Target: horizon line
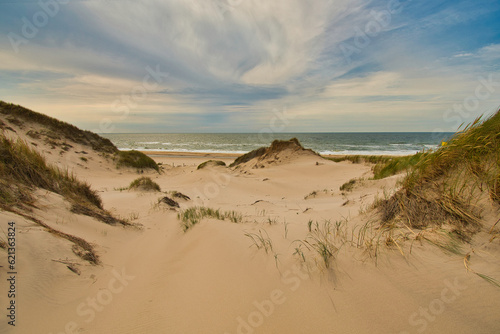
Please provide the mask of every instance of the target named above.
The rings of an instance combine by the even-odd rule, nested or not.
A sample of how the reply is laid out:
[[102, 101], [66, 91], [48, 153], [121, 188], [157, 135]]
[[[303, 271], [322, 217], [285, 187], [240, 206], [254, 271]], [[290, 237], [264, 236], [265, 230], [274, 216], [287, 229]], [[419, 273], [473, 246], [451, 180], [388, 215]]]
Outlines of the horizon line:
[[[354, 133], [365, 134], [377, 134], [388, 133], [392, 134], [417, 133], [432, 133], [453, 134], [461, 131], [459, 130], [457, 131], [399, 131], [354, 131], [332, 132], [281, 132], [269, 133], [267, 132], [263, 134], [269, 135], [292, 134], [350, 134]], [[96, 132], [96, 134], [102, 135], [125, 134], [257, 134], [255, 135], [262, 134], [259, 132], [112, 132], [108, 133]]]

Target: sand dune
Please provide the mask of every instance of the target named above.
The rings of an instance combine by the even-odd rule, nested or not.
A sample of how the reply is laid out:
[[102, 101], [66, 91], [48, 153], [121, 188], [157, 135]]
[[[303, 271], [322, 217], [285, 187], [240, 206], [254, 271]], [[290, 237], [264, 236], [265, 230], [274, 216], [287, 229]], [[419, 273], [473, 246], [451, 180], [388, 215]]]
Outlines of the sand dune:
[[[44, 153], [49, 161], [70, 169], [100, 193], [105, 210], [130, 222], [133, 226], [109, 225], [87, 216], [72, 213], [70, 203], [60, 195], [41, 190], [36, 191], [36, 206], [30, 214], [56, 230], [82, 238], [92, 244], [100, 258], [100, 265], [93, 265], [76, 256], [69, 241], [55, 236], [26, 218], [7, 211], [0, 212], [2, 230], [7, 231], [7, 222], [14, 221], [17, 227], [17, 323], [15, 328], [2, 321], [0, 330], [7, 333], [373, 333], [499, 333], [500, 289], [465, 269], [463, 253], [472, 252], [471, 263], [476, 271], [500, 278], [499, 243], [488, 241], [488, 234], [478, 234], [471, 244], [463, 244], [461, 255], [447, 252], [423, 239], [398, 245], [372, 238], [378, 233], [369, 223], [377, 221], [377, 212], [371, 209], [373, 202], [395, 191], [400, 176], [371, 181], [371, 165], [329, 161], [295, 146], [269, 150], [234, 167], [208, 166], [200, 170], [196, 167], [208, 157], [153, 156], [163, 167], [162, 172], [145, 171], [140, 175], [132, 169], [117, 169], [113, 160], [89, 148], [70, 143], [73, 147], [61, 154], [59, 148], [53, 149], [41, 138], [25, 137], [30, 126], [15, 127], [8, 136], [19, 136]], [[226, 219], [205, 218], [184, 233], [177, 214], [195, 205], [241, 214], [241, 221], [234, 223]], [[161, 192], [128, 191], [128, 184], [139, 176], [148, 176], [161, 187]], [[178, 200], [179, 210], [158, 204], [158, 200], [175, 191], [187, 195], [191, 200]], [[326, 263], [319, 241], [330, 242], [326, 249], [333, 254]], [[340, 186], [353, 179], [357, 180], [351, 190], [340, 191]], [[0, 250], [0, 265], [7, 264], [7, 253]], [[8, 290], [6, 279], [1, 279], [1, 294]], [[228, 166], [235, 158], [223, 157]], [[4, 278], [8, 269], [4, 266], [0, 270]], [[87, 163], [80, 159], [84, 150]]]

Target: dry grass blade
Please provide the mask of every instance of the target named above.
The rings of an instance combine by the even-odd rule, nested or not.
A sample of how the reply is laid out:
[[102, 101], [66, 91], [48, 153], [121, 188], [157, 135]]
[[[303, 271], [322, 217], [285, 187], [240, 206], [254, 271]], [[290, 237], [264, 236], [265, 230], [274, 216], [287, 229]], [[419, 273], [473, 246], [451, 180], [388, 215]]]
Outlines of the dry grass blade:
[[495, 233], [494, 232], [494, 230], [497, 224], [500, 223], [500, 218], [491, 228], [489, 232], [491, 234]]
[[472, 273], [483, 279], [487, 282], [493, 285], [498, 288], [500, 288], [500, 282], [490, 276], [474, 271], [470, 266], [470, 253], [471, 252], [467, 253], [463, 260], [464, 264], [465, 267], [467, 271]]
[[430, 236], [423, 235], [422, 238], [428, 242], [441, 249], [446, 253], [454, 254], [459, 255], [463, 255], [462, 249], [458, 241], [449, 232], [444, 231], [440, 234], [446, 238], [444, 241], [438, 238], [441, 235], [434, 233], [433, 236], [437, 240], [433, 240]]
[[119, 224], [125, 226], [130, 226], [131, 224], [124, 220], [116, 218], [108, 212], [104, 210], [86, 205], [81, 204], [77, 203], [74, 203], [71, 208], [71, 212], [87, 216], [92, 217], [100, 221], [110, 225], [115, 225]]

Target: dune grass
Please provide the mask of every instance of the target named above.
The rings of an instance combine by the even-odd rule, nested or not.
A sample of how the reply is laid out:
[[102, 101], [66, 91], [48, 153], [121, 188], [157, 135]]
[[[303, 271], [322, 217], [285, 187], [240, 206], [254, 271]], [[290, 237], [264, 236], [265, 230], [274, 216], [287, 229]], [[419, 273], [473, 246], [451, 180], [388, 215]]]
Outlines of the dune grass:
[[185, 232], [195, 225], [199, 223], [203, 218], [212, 218], [220, 220], [225, 220], [227, 219], [233, 223], [237, 223], [241, 222], [243, 218], [241, 214], [235, 211], [225, 211], [223, 212], [219, 209], [214, 209], [207, 207], [201, 207], [198, 206], [189, 208], [178, 213], [178, 219], [181, 220], [181, 225], [184, 231]]
[[340, 191], [344, 191], [349, 192], [353, 190], [355, 183], [356, 185], [357, 180], [356, 179], [352, 179], [346, 182], [342, 185], [339, 188]]
[[73, 174], [53, 166], [47, 165], [45, 158], [22, 141], [13, 141], [0, 134], [0, 208], [11, 211], [16, 207], [27, 210], [36, 203], [32, 194], [38, 187], [61, 195], [72, 204], [72, 212], [93, 217], [107, 224], [117, 224], [128, 225], [123, 220], [115, 218], [108, 212], [103, 209], [101, 197], [87, 183], [80, 181]]
[[308, 250], [319, 255], [323, 264], [327, 269], [330, 268], [332, 262], [346, 241], [346, 220], [341, 221], [337, 221], [333, 223], [329, 220], [326, 220], [321, 223], [309, 220], [308, 224], [308, 236], [303, 240], [298, 240], [294, 241], [299, 244], [295, 249], [295, 253], [293, 254], [299, 255], [302, 260], [305, 261], [305, 255], [302, 246]]
[[390, 156], [350, 155], [325, 158], [334, 162], [349, 161], [356, 164], [367, 163], [375, 164], [373, 165], [372, 170], [374, 174], [373, 179], [382, 179], [409, 170], [417, 164], [417, 163], [430, 152], [419, 152], [415, 154], [407, 156]]
[[119, 218], [114, 217], [112, 214], [105, 210], [99, 210], [88, 205], [79, 203], [73, 203], [70, 210], [71, 212], [91, 217], [96, 219], [106, 224], [111, 225], [115, 225], [120, 224], [124, 226], [130, 226], [131, 224], [126, 220]]
[[154, 191], [161, 191], [161, 190], [160, 186], [149, 177], [141, 177], [136, 179], [130, 183], [129, 188], [131, 190]]
[[36, 151], [32, 149], [23, 141], [14, 141], [7, 138], [2, 134], [0, 136], [0, 205], [5, 206], [20, 205], [32, 202], [31, 191], [34, 187], [45, 189], [59, 194], [73, 201], [87, 203], [96, 208], [102, 209], [102, 202], [96, 191], [92, 190], [88, 184], [77, 180], [75, 176], [67, 171], [63, 171], [55, 167], [47, 165], [45, 158]]
[[[247, 237], [251, 239], [253, 243], [252, 245], [256, 246], [257, 249], [262, 249], [268, 254], [273, 252], [273, 246], [272, 241], [269, 236], [267, 232], [267, 231], [259, 229], [258, 233], [254, 233], [248, 232], [244, 234]], [[261, 232], [264, 231], [265, 235]]]
[[373, 180], [382, 179], [411, 169], [431, 152], [420, 152], [409, 156], [393, 157], [383, 161], [378, 162], [373, 168], [374, 175]]
[[130, 167], [140, 169], [153, 169], [159, 172], [160, 170], [158, 164], [152, 159], [141, 152], [133, 150], [128, 151], [121, 151], [117, 153], [117, 160], [118, 158], [117, 165], [119, 167]]
[[469, 176], [473, 176], [486, 186], [492, 197], [492, 199], [497, 200], [498, 185], [500, 174], [500, 110], [483, 122], [480, 117], [452, 137], [448, 144], [432, 154], [428, 154], [416, 164], [415, 169], [405, 180], [404, 187], [410, 191], [416, 188], [417, 184], [442, 177], [448, 178], [458, 171], [466, 171]]
[[389, 224], [393, 221], [400, 221], [413, 228], [424, 228], [428, 226], [440, 226], [446, 223], [454, 226], [456, 234], [460, 236], [464, 241], [468, 241], [472, 235], [481, 229], [481, 208], [478, 202], [486, 197], [500, 205], [499, 186], [500, 164], [500, 111], [483, 121], [479, 118], [454, 135], [447, 145], [442, 147], [436, 151], [423, 155], [404, 179], [402, 183], [402, 189], [387, 200], [381, 201], [380, 208], [383, 224]]
[[326, 159], [336, 162], [349, 161], [356, 164], [365, 163], [373, 163], [371, 164], [383, 163], [387, 162], [393, 159], [394, 157], [389, 156], [365, 155], [343, 155], [345, 156], [327, 157]]
[[95, 190], [91, 189], [90, 185], [77, 179], [74, 175], [47, 164], [45, 158], [22, 141], [16, 141], [6, 138], [4, 134], [0, 134], [0, 209], [12, 212], [32, 221], [57, 237], [63, 238], [73, 243], [72, 249], [75, 254], [84, 260], [95, 265], [100, 263], [99, 258], [92, 245], [83, 239], [54, 229], [40, 220], [26, 213], [30, 211], [35, 204], [34, 191], [39, 188], [59, 194], [72, 204], [72, 211], [76, 213], [91, 216], [108, 224], [113, 225], [117, 224], [128, 225], [124, 221], [115, 218], [103, 209], [101, 199]]

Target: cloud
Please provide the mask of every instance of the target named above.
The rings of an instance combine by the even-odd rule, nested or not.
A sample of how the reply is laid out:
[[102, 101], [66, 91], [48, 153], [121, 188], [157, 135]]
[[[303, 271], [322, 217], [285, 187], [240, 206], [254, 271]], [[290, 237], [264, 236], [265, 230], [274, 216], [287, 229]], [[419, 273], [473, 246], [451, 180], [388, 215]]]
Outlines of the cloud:
[[94, 17], [94, 23], [98, 26], [98, 30], [106, 32], [106, 38], [122, 45], [127, 49], [138, 49], [149, 55], [151, 59], [163, 60], [168, 59], [188, 77], [187, 72], [195, 73], [201, 83], [212, 80], [235, 81], [245, 84], [278, 84], [283, 83], [306, 70], [310, 61], [321, 51], [322, 45], [316, 40], [321, 37], [329, 22], [332, 5], [330, 1], [318, 1], [313, 7], [305, 0], [296, 0], [272, 2], [261, 0], [250, 0], [235, 2], [235, 6], [230, 6], [228, 1], [151, 1], [124, 3], [114, 1], [92, 2], [85, 6], [86, 16]]
[[[438, 0], [431, 2], [401, 1], [397, 10], [391, 10], [395, 2], [376, 0], [285, 0], [275, 1], [253, 0], [144, 0], [140, 1], [73, 1], [60, 7], [58, 14], [50, 17], [47, 23], [15, 53], [7, 37], [12, 32], [22, 35], [23, 17], [30, 21], [41, 8], [36, 2], [0, 5], [0, 97], [87, 127], [96, 127], [103, 118], [112, 119], [117, 129], [152, 131], [153, 127], [183, 131], [214, 131], [230, 127], [242, 131], [256, 131], [268, 125], [274, 109], [288, 108], [296, 117], [286, 130], [303, 131], [346, 129], [388, 129], [389, 120], [397, 120], [397, 130], [410, 129], [418, 122], [420, 129], [430, 129], [443, 123], [442, 114], [451, 105], [461, 102], [474, 91], [479, 76], [500, 74], [498, 62], [500, 42], [493, 28], [498, 21], [500, 5], [491, 0], [465, 1]], [[134, 89], [141, 88], [150, 68], [166, 73], [153, 89], [147, 89], [147, 97], [126, 105], [123, 97], [131, 99]], [[129, 111], [124, 119], [117, 110], [117, 99], [122, 110], [126, 106]], [[478, 112], [498, 101], [491, 97]]]

